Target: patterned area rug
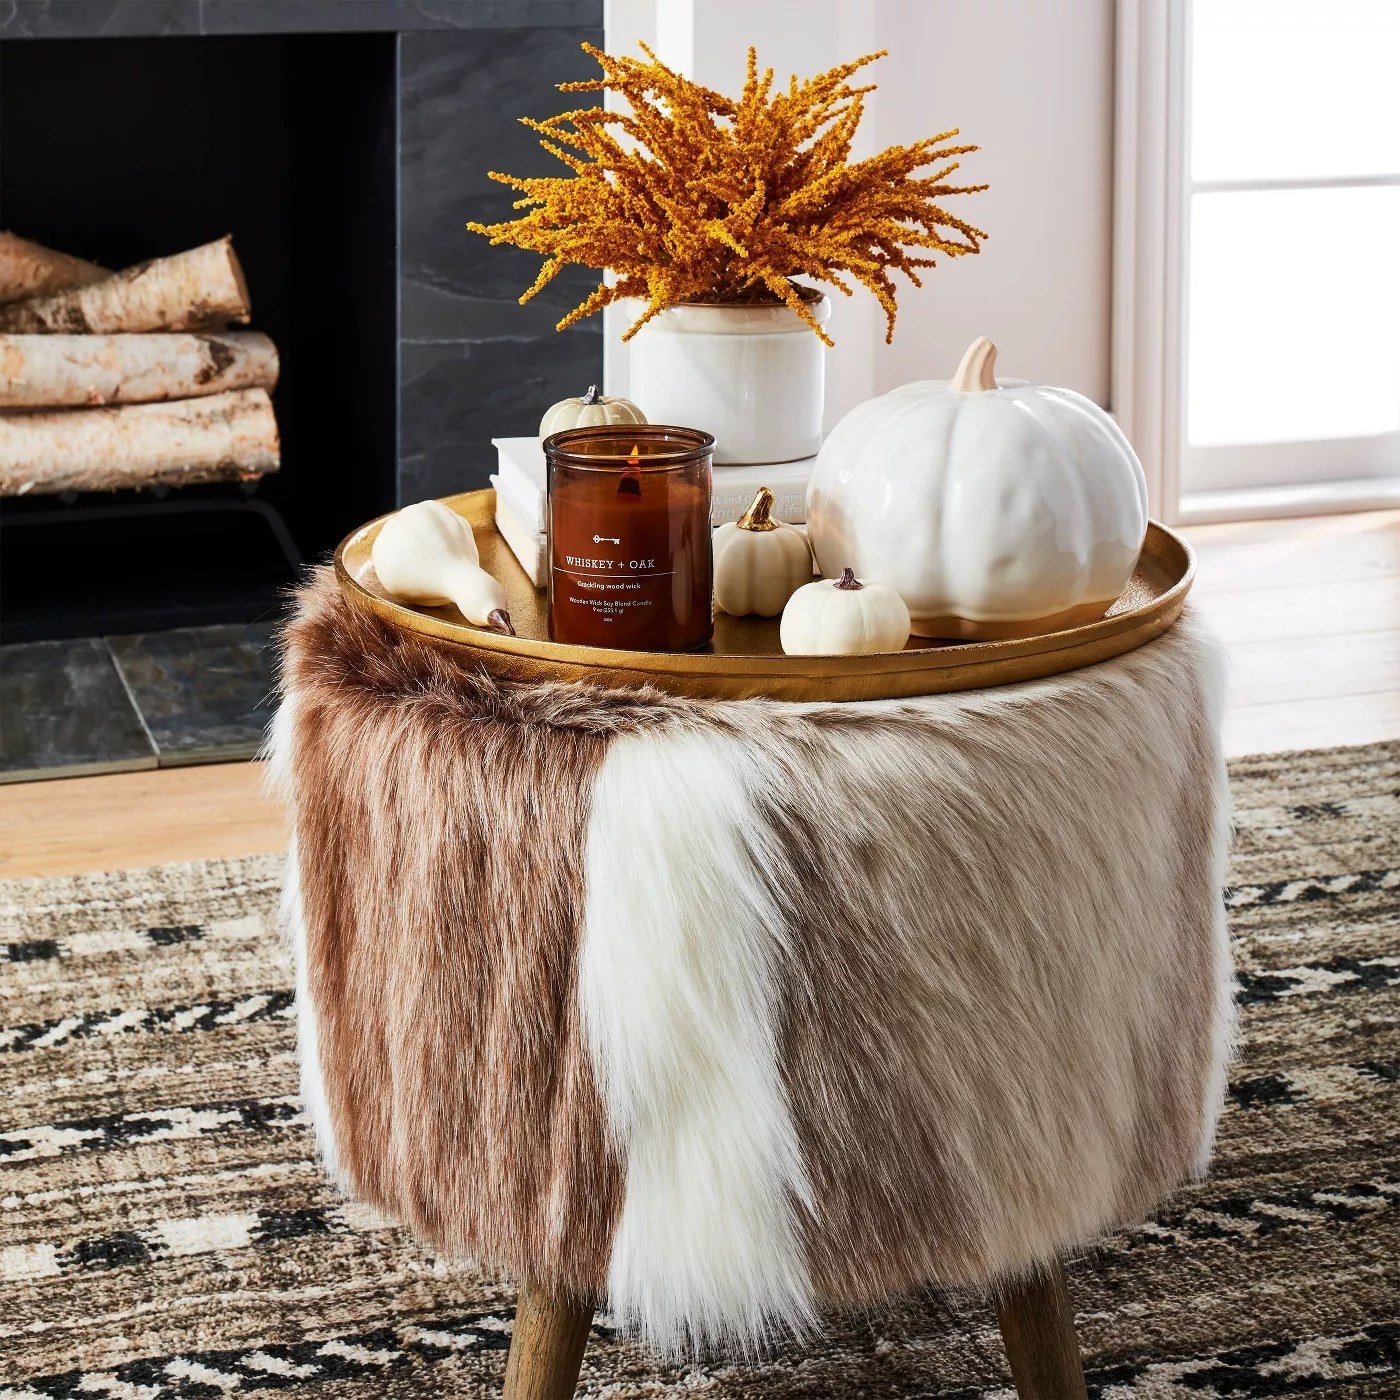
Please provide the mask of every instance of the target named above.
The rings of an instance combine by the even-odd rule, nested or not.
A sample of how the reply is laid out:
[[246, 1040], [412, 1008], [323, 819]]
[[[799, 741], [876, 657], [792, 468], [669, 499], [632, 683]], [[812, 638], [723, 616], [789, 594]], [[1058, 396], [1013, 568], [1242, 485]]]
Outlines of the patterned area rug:
[[[141, 1400], [259, 1393], [357, 1397], [497, 1395], [513, 1317], [510, 1289], [428, 1255], [390, 1224], [338, 1199], [323, 1185], [297, 1105], [289, 968], [271, 922], [281, 861], [264, 857], [68, 879], [0, 882], [0, 1400], [104, 1396]], [[1400, 1396], [1400, 1115], [1397, 1110], [1400, 931], [1400, 744], [1248, 760], [1234, 765], [1238, 831], [1231, 894], [1248, 1047], [1234, 1078], [1213, 1177], [1176, 1197], [1151, 1223], [1114, 1237], [1069, 1267], [1093, 1396], [1111, 1400], [1309, 1395], [1334, 1400]], [[659, 1366], [597, 1319], [579, 1394], [602, 1397], [1008, 1397], [1011, 1392], [992, 1312], [983, 1299], [933, 1294], [833, 1322], [824, 1339], [750, 1364]]]

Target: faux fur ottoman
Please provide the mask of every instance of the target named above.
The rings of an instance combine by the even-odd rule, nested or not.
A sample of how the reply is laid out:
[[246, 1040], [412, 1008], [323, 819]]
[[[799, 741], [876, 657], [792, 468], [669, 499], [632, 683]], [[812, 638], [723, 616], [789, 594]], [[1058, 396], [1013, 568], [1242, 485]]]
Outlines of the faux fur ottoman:
[[1058, 679], [968, 694], [856, 705], [684, 700], [651, 693], [496, 682], [456, 652], [405, 636], [349, 606], [324, 571], [305, 588], [285, 638], [283, 698], [271, 748], [296, 824], [285, 905], [296, 954], [304, 1095], [329, 1169], [345, 1188], [404, 1221], [434, 1246], [608, 1305], [656, 1344], [753, 1341], [777, 1328], [810, 1326], [822, 1304], [860, 1302], [920, 1282], [986, 1283], [1029, 1268], [1144, 1213], [1208, 1159], [1231, 1040], [1231, 980], [1222, 905], [1228, 803], [1218, 737], [1222, 687], [1216, 651], [1188, 616], [1148, 647]]

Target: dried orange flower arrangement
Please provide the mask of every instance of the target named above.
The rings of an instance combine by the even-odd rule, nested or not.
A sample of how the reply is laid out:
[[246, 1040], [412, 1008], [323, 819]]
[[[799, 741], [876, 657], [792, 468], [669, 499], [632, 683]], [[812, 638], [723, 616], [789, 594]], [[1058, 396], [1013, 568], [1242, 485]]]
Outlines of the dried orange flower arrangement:
[[[933, 251], [954, 257], [978, 252], [985, 233], [942, 209], [937, 200], [986, 188], [945, 183], [971, 145], [946, 145], [957, 129], [852, 162], [850, 148], [871, 86], [852, 86], [850, 77], [884, 50], [775, 91], [771, 68], [760, 75], [752, 48], [742, 96], [735, 102], [670, 70], [643, 44], [646, 60], [609, 55], [585, 43], [604, 71], [599, 79], [560, 84], [561, 92], [613, 91], [628, 99], [629, 112], [592, 107], [523, 123], [542, 135], [541, 146], [570, 168], [572, 176], [521, 178], [491, 171], [491, 178], [520, 190], [519, 217], [499, 224], [467, 224], [476, 232], [547, 258], [524, 303], [570, 263], [615, 273], [558, 324], [563, 329], [620, 298], [642, 298], [649, 306], [623, 337], [627, 339], [666, 306], [688, 301], [783, 301], [829, 344], [792, 277], [811, 277], [852, 295], [851, 279], [867, 288], [884, 308], [890, 341], [897, 312], [894, 270], [920, 285], [918, 269], [934, 265]], [[923, 177], [914, 172], [942, 162], [941, 168]]]

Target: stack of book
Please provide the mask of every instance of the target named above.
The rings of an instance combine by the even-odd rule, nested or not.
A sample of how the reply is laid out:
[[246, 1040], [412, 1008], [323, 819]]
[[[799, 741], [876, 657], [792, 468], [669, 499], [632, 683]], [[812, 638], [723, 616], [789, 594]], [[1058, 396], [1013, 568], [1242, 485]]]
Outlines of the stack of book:
[[[544, 453], [536, 437], [492, 439], [498, 453], [498, 472], [489, 479], [496, 492], [496, 526], [537, 588], [546, 586], [548, 572], [546, 540], [547, 508], [547, 479]], [[736, 521], [750, 505], [759, 486], [766, 486], [775, 493], [774, 517], [797, 525], [805, 522], [807, 484], [815, 461], [814, 457], [778, 464], [717, 466], [713, 469], [712, 526]]]

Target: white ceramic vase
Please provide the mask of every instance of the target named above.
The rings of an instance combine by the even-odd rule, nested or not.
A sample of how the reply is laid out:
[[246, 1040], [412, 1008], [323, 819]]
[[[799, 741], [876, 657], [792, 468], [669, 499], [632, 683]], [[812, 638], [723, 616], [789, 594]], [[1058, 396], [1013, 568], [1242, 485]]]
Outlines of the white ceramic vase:
[[[715, 464], [784, 462], [814, 455], [821, 446], [824, 402], [825, 346], [807, 324], [787, 306], [690, 303], [671, 306], [651, 319], [630, 342], [629, 394], [652, 423], [700, 428], [715, 436]], [[819, 325], [830, 318], [830, 301], [823, 295], [808, 306]], [[628, 307], [636, 316], [641, 307]]]

